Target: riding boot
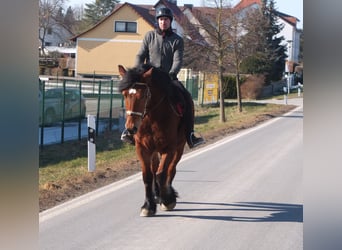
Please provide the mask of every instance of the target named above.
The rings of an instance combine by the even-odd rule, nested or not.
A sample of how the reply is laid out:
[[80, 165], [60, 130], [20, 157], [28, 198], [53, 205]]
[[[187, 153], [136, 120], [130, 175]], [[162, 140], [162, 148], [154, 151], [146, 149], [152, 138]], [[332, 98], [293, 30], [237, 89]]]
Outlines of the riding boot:
[[[187, 113], [183, 116], [185, 117], [186, 129], [186, 133], [187, 143], [189, 147], [189, 148], [193, 148], [206, 142], [204, 140], [202, 137], [197, 137], [195, 136], [194, 127], [194, 108], [192, 99], [191, 98], [191, 103], [189, 102], [186, 109], [187, 111]], [[188, 107], [190, 106], [191, 108]]]
[[201, 137], [197, 137], [193, 134], [195, 133], [193, 131], [190, 135], [190, 143], [188, 142], [189, 147], [192, 148], [193, 148], [200, 145], [205, 143], [204, 139]]
[[135, 143], [133, 135], [131, 134], [130, 133], [126, 128], [122, 133], [121, 137], [121, 141], [128, 143], [132, 145], [135, 145]]

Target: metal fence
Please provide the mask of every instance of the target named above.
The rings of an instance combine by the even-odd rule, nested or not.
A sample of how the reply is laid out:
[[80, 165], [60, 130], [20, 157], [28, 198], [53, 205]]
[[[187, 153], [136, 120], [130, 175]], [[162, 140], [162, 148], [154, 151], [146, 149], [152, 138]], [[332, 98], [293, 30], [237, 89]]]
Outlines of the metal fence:
[[[41, 77], [39, 81], [39, 94], [40, 110], [39, 143], [41, 145], [56, 143], [62, 143], [67, 140], [71, 140], [80, 139], [87, 136], [87, 115], [93, 115], [96, 119], [96, 134], [105, 130], [110, 130], [121, 129], [123, 125], [123, 102], [122, 95], [117, 90], [118, 84], [118, 80], [108, 79], [64, 78], [51, 77], [47, 78]], [[69, 90], [77, 90], [82, 94], [75, 97], [70, 102], [65, 93]], [[55, 90], [59, 90], [64, 94], [59, 97], [54, 96], [54, 99], [49, 99], [49, 93]], [[54, 109], [55, 118], [53, 121], [45, 119], [49, 115], [48, 108], [50, 104], [50, 111]], [[85, 113], [81, 108], [81, 102], [85, 102]], [[71, 107], [73, 104], [76, 108]]]
[[[41, 146], [49, 144], [59, 143], [63, 143], [68, 140], [79, 140], [88, 136], [87, 120], [86, 116], [91, 115], [95, 116], [96, 126], [96, 135], [104, 131], [123, 130], [125, 118], [124, 105], [122, 95], [118, 91], [119, 79], [72, 78], [74, 77], [65, 77], [61, 78], [55, 77], [40, 77], [39, 86], [40, 117], [39, 136], [39, 143]], [[48, 91], [59, 89], [63, 94], [59, 101], [61, 111], [61, 115], [54, 121], [46, 122], [47, 110], [49, 103]], [[188, 79], [183, 83], [192, 95], [194, 99], [197, 99], [198, 93], [198, 84], [195, 78]], [[82, 93], [73, 100], [76, 107], [72, 117], [68, 116], [68, 109], [71, 109], [71, 104], [66, 95], [67, 90], [71, 90]], [[85, 113], [82, 113], [81, 103], [83, 96], [85, 103]]]

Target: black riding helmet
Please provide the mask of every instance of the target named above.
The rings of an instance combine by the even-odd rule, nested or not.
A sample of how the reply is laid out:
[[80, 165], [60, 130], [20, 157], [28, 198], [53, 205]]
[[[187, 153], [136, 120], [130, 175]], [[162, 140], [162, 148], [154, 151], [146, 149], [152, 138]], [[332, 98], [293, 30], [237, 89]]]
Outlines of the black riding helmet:
[[156, 14], [156, 18], [158, 21], [158, 18], [162, 17], [166, 17], [170, 18], [171, 22], [173, 19], [173, 15], [172, 11], [168, 8], [164, 7], [160, 7], [162, 8], [157, 9]]

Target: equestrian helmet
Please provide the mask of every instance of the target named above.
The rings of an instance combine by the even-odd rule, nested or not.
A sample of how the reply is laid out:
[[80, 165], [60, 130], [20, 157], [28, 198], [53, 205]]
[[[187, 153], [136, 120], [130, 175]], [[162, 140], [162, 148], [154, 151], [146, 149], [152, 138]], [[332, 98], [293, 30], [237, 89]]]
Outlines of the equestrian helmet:
[[173, 15], [172, 11], [168, 8], [164, 7], [159, 8], [156, 12], [156, 18], [158, 21], [158, 18], [162, 17], [166, 17], [170, 18], [171, 22], [173, 19]]

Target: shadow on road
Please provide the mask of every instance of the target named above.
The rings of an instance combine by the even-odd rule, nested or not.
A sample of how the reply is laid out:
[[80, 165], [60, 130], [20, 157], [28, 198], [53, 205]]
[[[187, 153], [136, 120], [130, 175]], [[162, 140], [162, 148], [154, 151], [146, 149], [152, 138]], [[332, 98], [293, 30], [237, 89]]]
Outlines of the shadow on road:
[[[247, 222], [303, 222], [303, 205], [295, 204], [274, 203], [262, 202], [249, 202], [227, 203], [215, 203], [193, 202], [178, 202], [177, 205], [184, 205], [191, 208], [177, 208], [167, 214], [158, 214], [155, 216], [173, 216], [189, 218], [212, 220]], [[209, 213], [217, 211], [216, 215], [210, 215], [200, 214], [192, 215], [191, 212], [202, 212], [200, 211]], [[178, 212], [187, 212], [190, 214], [181, 214]], [[223, 215], [222, 212], [228, 212], [229, 215]], [[247, 215], [240, 215], [244, 213]], [[259, 213], [263, 215], [258, 216]], [[240, 214], [238, 215], [232, 215], [234, 214]]]

